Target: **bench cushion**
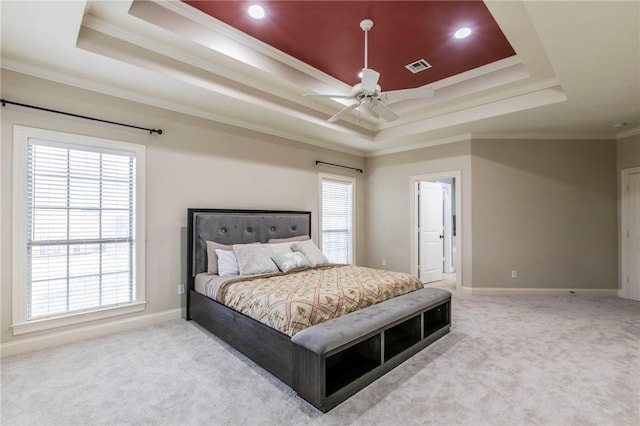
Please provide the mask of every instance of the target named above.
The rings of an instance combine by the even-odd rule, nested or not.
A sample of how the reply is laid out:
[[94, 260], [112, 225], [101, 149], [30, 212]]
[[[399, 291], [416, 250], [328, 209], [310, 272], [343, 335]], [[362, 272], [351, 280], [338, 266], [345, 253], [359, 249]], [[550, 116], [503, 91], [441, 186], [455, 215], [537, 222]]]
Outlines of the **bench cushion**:
[[363, 336], [369, 335], [386, 327], [393, 323], [410, 317], [451, 299], [451, 293], [445, 290], [436, 288], [424, 288], [382, 302], [371, 306], [305, 329], [294, 335], [291, 339], [292, 343], [303, 347], [317, 354], [324, 354], [351, 342]]

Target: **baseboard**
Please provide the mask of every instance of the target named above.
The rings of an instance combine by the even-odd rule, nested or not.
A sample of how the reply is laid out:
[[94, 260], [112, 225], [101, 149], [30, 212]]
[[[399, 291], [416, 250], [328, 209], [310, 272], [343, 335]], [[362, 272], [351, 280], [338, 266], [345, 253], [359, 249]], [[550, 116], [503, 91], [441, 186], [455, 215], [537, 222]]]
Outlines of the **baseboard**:
[[486, 288], [464, 287], [460, 287], [459, 291], [464, 294], [474, 295], [493, 296], [555, 296], [566, 295], [589, 296], [619, 297], [618, 289], [580, 289], [562, 288], [558, 289], [554, 288]]
[[131, 317], [119, 320], [58, 332], [40, 336], [22, 339], [4, 343], [0, 347], [0, 356], [5, 357], [75, 342], [88, 339], [125, 331], [156, 324], [171, 320], [179, 319], [183, 316], [181, 308], [156, 313]]

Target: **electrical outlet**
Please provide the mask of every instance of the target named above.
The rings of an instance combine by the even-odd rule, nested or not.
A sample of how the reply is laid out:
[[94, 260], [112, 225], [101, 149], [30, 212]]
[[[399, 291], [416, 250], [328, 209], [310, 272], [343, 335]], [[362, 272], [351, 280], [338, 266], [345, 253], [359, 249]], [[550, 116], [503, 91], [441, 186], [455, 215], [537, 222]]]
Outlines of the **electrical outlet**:
[[516, 279], [518, 276], [518, 274], [516, 270], [512, 270], [511, 273], [511, 277], [512, 279]]
[[382, 262], [382, 266], [386, 266], [387, 262], [386, 259], [382, 259], [381, 264]]
[[184, 285], [178, 285], [178, 294], [184, 294], [185, 290]]

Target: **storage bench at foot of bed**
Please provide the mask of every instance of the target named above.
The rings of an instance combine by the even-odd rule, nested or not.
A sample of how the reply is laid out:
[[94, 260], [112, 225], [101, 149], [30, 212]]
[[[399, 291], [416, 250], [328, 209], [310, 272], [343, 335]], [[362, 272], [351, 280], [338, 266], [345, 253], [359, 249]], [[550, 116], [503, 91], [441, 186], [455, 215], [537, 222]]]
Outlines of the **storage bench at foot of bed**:
[[451, 295], [448, 291], [435, 288], [426, 288], [397, 297], [301, 331], [292, 337], [293, 349], [293, 387], [300, 396], [324, 412], [329, 410], [450, 331], [450, 317]]

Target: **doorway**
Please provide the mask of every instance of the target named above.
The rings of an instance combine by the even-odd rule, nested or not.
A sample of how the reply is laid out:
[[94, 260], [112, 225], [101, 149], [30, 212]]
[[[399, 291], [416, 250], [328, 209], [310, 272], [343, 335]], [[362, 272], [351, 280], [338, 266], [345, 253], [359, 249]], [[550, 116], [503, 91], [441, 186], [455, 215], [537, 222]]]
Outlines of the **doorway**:
[[447, 287], [454, 290], [460, 287], [461, 279], [461, 249], [460, 220], [461, 216], [460, 189], [460, 171], [421, 175], [411, 177], [412, 204], [410, 209], [411, 213], [411, 248], [412, 272], [425, 284]]
[[619, 296], [621, 297], [640, 301], [640, 167], [629, 169], [622, 170], [622, 198], [621, 227], [622, 265], [621, 282]]

